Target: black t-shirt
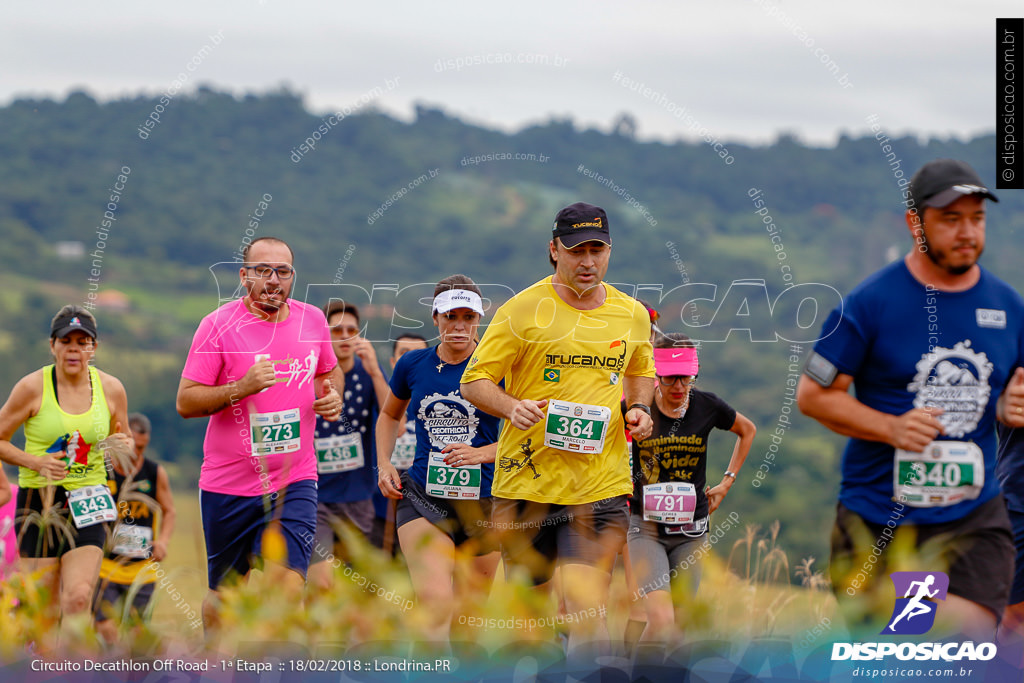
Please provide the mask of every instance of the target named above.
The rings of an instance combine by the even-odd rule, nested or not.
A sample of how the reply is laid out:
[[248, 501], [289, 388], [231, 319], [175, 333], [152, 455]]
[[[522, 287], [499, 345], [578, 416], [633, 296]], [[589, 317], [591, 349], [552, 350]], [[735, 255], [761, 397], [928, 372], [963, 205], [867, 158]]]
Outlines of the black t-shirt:
[[696, 489], [697, 501], [694, 519], [698, 520], [708, 515], [708, 502], [705, 494], [708, 436], [713, 428], [728, 430], [735, 424], [736, 411], [713, 393], [691, 389], [689, 405], [682, 419], [674, 419], [664, 415], [655, 403], [652, 407], [653, 430], [651, 437], [640, 442], [632, 441], [632, 474], [634, 485], [634, 493], [630, 501], [632, 511], [642, 513], [642, 487], [647, 484], [679, 481], [692, 483]]
[[[130, 477], [108, 468], [108, 479], [107, 483], [112, 495], [116, 500], [119, 513], [119, 523], [123, 522], [129, 526], [149, 528], [149, 537], [147, 544], [151, 553], [155, 515], [155, 511], [147, 501], [156, 501], [157, 482], [159, 465], [145, 457], [138, 472]], [[113, 551], [113, 545], [116, 540], [112, 535], [110, 539], [111, 547], [107, 548], [106, 557], [113, 559], [120, 559], [138, 560], [142, 558], [125, 558]]]

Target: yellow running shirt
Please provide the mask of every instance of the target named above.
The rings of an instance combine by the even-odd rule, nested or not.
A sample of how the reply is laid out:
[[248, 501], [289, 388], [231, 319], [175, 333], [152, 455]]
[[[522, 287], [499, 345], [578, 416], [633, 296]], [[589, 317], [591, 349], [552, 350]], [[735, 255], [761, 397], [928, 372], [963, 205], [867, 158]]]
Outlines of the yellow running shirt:
[[88, 367], [92, 391], [92, 402], [88, 411], [81, 414], [68, 414], [60, 408], [54, 393], [53, 364], [43, 368], [43, 393], [39, 412], [24, 423], [25, 441], [25, 452], [41, 457], [48, 453], [67, 460], [67, 475], [63, 480], [50, 481], [35, 471], [24, 467], [19, 468], [19, 488], [39, 488], [52, 484], [71, 490], [86, 486], [106, 484], [106, 474], [104, 453], [97, 443], [108, 437], [111, 417], [99, 374], [95, 367]]
[[[584, 406], [568, 408], [568, 419], [560, 423], [554, 414], [525, 431], [514, 428], [506, 419], [499, 438], [492, 493], [499, 497], [563, 505], [582, 504], [633, 492], [620, 403], [623, 376], [655, 377], [649, 315], [639, 302], [605, 283], [606, 300], [600, 307], [587, 311], [575, 309], [559, 298], [549, 276], [516, 295], [497, 310], [461, 379], [464, 384], [485, 378], [497, 383], [504, 377], [506, 393], [517, 399], [543, 400], [554, 399]], [[601, 426], [604, 439], [600, 452], [576, 450], [554, 434], [567, 424], [573, 428], [573, 436], [580, 436], [579, 424], [585, 425], [582, 436], [598, 436], [596, 423], [572, 421], [573, 409], [579, 417], [602, 412], [608, 423]], [[547, 430], [550, 443], [562, 443], [562, 448], [544, 445]]]

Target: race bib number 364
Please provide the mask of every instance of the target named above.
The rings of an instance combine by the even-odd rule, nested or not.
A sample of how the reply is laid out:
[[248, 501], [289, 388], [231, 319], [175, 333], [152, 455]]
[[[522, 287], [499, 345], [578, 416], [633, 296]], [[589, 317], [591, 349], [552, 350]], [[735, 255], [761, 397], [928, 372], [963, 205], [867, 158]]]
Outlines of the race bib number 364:
[[552, 399], [549, 403], [545, 425], [544, 442], [546, 446], [557, 449], [585, 453], [598, 453], [602, 451], [611, 413], [608, 407], [574, 403]]

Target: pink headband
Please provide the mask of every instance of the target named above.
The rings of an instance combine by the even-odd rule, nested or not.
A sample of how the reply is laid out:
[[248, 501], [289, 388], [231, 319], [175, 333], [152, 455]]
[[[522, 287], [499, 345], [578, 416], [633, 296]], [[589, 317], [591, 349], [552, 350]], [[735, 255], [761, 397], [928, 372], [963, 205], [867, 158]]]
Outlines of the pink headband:
[[694, 376], [698, 374], [699, 367], [696, 349], [692, 348], [655, 348], [654, 353], [656, 372], [659, 376], [671, 376], [675, 375]]

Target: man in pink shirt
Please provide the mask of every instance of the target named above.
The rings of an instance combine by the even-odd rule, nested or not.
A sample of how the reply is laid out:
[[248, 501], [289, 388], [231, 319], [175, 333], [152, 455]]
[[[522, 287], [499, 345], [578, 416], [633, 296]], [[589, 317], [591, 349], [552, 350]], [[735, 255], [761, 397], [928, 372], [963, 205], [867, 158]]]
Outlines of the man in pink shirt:
[[[300, 594], [312, 551], [309, 542], [316, 528], [317, 472], [313, 439], [316, 414], [333, 421], [340, 417], [344, 377], [338, 371], [325, 318], [319, 309], [289, 298], [295, 274], [291, 249], [280, 239], [262, 236], [246, 247], [239, 275], [246, 297], [225, 304], [205, 317], [197, 329], [184, 367], [177, 395], [177, 410], [182, 417], [209, 417], [199, 484], [200, 501], [207, 552], [209, 592], [202, 608], [207, 632], [217, 627], [218, 588], [229, 576], [246, 577], [254, 561], [264, 564], [273, 584]], [[286, 543], [286, 557], [260, 558], [263, 536], [270, 529]]]

